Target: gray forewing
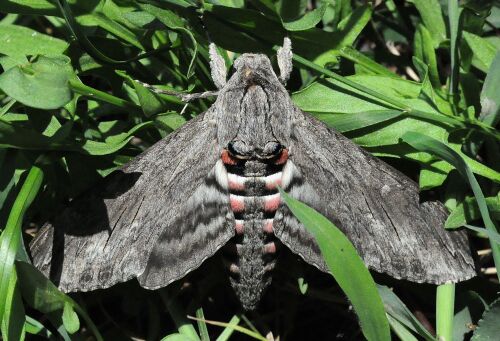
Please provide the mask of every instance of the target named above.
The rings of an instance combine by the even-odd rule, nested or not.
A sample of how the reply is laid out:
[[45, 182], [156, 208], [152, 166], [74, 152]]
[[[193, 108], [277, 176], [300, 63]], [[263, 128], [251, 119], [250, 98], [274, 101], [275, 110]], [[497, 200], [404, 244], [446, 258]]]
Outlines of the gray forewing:
[[[204, 224], [180, 224], [189, 212], [186, 208], [186, 202], [191, 203], [189, 207], [197, 208], [197, 194], [207, 192], [206, 187], [220, 154], [220, 149], [216, 141], [215, 125], [209, 121], [208, 113], [188, 122], [181, 128], [156, 144], [107, 179], [102, 189], [97, 188], [76, 199], [59, 215], [52, 222], [45, 224], [31, 245], [34, 264], [64, 291], [85, 291], [108, 287], [112, 285], [141, 275], [147, 266], [153, 246], [163, 243], [162, 258], [185, 259], [191, 256], [189, 248], [172, 247], [172, 241], [178, 241], [185, 235], [195, 242], [197, 255], [189, 261], [173, 262], [175, 270], [169, 268], [155, 269], [155, 275], [161, 277], [161, 282], [155, 282], [155, 286], [165, 285], [200, 265], [202, 261], [211, 255], [218, 246], [229, 240], [234, 231], [221, 224], [213, 225], [211, 229], [198, 228]], [[220, 208], [227, 207], [226, 202], [217, 202]]]
[[[351, 240], [368, 266], [376, 271], [386, 273], [398, 279], [439, 284], [450, 281], [456, 282], [468, 279], [477, 274], [465, 231], [446, 231], [443, 227], [447, 214], [443, 205], [436, 201], [420, 202], [418, 185], [400, 172], [366, 152], [349, 140], [309, 115], [297, 110], [290, 155], [290, 159], [296, 168], [294, 176], [287, 190], [295, 197], [313, 207], [337, 225]], [[291, 250], [300, 255], [308, 262], [324, 271], [328, 271], [317, 246], [313, 238], [289, 211], [286, 207], [282, 206], [278, 213], [280, 217], [275, 226], [276, 234]]]

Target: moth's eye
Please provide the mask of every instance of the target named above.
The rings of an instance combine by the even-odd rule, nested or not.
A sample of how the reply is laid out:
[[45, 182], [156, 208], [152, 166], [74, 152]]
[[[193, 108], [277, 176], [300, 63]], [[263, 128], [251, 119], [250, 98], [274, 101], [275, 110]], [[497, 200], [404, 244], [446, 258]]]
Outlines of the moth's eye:
[[228, 143], [228, 150], [231, 155], [237, 158], [243, 159], [247, 159], [251, 157], [253, 152], [252, 148], [251, 148], [243, 141], [239, 140], [237, 141], [232, 141]]
[[284, 148], [279, 142], [275, 141], [269, 141], [271, 142], [267, 142], [263, 149], [259, 151], [258, 156], [261, 158], [270, 159], [268, 158], [273, 158], [279, 155], [283, 149]]

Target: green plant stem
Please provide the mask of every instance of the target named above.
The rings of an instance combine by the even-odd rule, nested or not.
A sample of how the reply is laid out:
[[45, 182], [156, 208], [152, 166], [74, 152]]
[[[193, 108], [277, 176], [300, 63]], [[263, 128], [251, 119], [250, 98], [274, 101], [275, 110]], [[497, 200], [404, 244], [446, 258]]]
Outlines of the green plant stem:
[[122, 108], [130, 109], [131, 108], [141, 110], [141, 107], [131, 102], [109, 94], [105, 92], [98, 90], [86, 85], [79, 81], [75, 80], [70, 80], [69, 84], [72, 90], [76, 93], [92, 98], [106, 102]]
[[453, 334], [454, 303], [455, 299], [455, 284], [451, 283], [440, 285], [437, 287], [436, 302], [436, 334], [438, 341], [451, 341]]

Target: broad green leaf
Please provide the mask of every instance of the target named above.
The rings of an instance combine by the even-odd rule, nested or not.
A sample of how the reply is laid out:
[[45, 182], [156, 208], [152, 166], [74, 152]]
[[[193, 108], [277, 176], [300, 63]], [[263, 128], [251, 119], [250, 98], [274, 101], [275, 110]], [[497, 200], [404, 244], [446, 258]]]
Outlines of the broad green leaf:
[[440, 4], [438, 0], [412, 0], [413, 3], [417, 9], [426, 28], [428, 29], [432, 36], [434, 44], [434, 48], [437, 48], [441, 42], [442, 42], [447, 38], [446, 33], [446, 28], [442, 13]]
[[441, 186], [448, 176], [449, 172], [454, 168], [450, 164], [442, 160], [438, 160], [427, 164], [423, 164], [419, 177], [419, 186], [421, 190], [426, 190]]
[[[60, 15], [60, 12], [53, 0], [2, 0], [2, 5], [0, 8], [0, 12], [25, 14], [30, 15], [39, 15], [56, 16]], [[88, 0], [84, 1], [76, 0], [69, 0], [66, 2], [71, 3], [77, 13], [91, 11], [101, 0]]]
[[358, 113], [346, 114], [327, 114], [319, 113], [314, 116], [331, 126], [335, 127], [340, 132], [346, 132], [368, 127], [373, 125], [393, 119], [402, 115], [402, 111], [392, 110], [376, 110], [372, 111], [363, 111]]
[[467, 335], [471, 333], [472, 327], [477, 324], [480, 317], [488, 306], [476, 292], [472, 291], [460, 292], [462, 291], [457, 290], [455, 309], [454, 324], [453, 336], [452, 341], [460, 341], [465, 340]]
[[180, 115], [176, 112], [166, 112], [168, 113], [164, 113], [157, 115], [154, 119], [156, 124], [163, 130], [168, 131], [166, 132], [171, 132], [175, 130], [181, 126], [186, 122], [186, 119], [182, 116]]
[[134, 82], [134, 87], [136, 91], [142, 109], [146, 117], [150, 117], [151, 116], [159, 113], [163, 110], [165, 106], [162, 100], [155, 94], [151, 91], [147, 89], [142, 85], [137, 82]]
[[309, 29], [315, 27], [322, 19], [328, 5], [328, 2], [322, 0], [318, 5], [318, 7], [306, 13], [300, 17], [295, 14], [299, 13], [293, 13], [293, 15], [289, 15], [289, 13], [286, 9], [292, 6], [296, 1], [287, 0], [283, 0], [278, 3], [279, 5], [279, 10], [283, 26], [286, 30], [291, 31], [301, 31]]
[[495, 46], [485, 39], [481, 37], [471, 33], [465, 31], [462, 33], [463, 37], [470, 48], [473, 52], [473, 57], [472, 61], [473, 65], [482, 71], [487, 73], [496, 55], [498, 50]]
[[490, 341], [497, 340], [500, 333], [500, 323], [497, 322], [500, 321], [500, 298], [494, 301], [484, 313], [476, 328], [472, 337], [470, 341]]
[[25, 56], [48, 55], [58, 55], [63, 53], [68, 48], [69, 44], [65, 41], [39, 32], [26, 27], [15, 25], [0, 25], [0, 53], [10, 56]]
[[384, 304], [385, 309], [387, 314], [391, 317], [410, 330], [424, 338], [425, 340], [432, 341], [435, 339], [411, 312], [406, 306], [392, 290], [386, 286], [377, 285], [378, 292]]
[[[388, 109], [392, 109], [371, 96], [348, 86], [337, 80], [329, 79], [313, 83], [304, 89], [293, 94], [292, 99], [302, 110], [313, 113], [358, 113], [364, 111], [372, 111]], [[402, 79], [377, 75], [358, 75], [346, 77], [347, 79], [369, 88], [375, 89], [382, 94], [401, 102], [405, 105], [420, 110], [430, 112], [438, 112], [425, 101], [418, 98], [421, 90], [420, 84]]]
[[[481, 218], [481, 213], [480, 213], [476, 198], [470, 197], [465, 199], [465, 201], [459, 204], [450, 214], [447, 219], [445, 223], [445, 227], [451, 229], [458, 228]], [[497, 197], [490, 197], [484, 198], [489, 211], [491, 214], [493, 219], [500, 220], [500, 197], [496, 196]]]
[[[463, 158], [455, 151], [443, 143], [435, 139], [429, 137], [425, 135], [413, 132], [407, 132], [402, 138], [402, 140], [418, 150], [428, 152], [434, 154], [453, 165], [457, 169], [464, 179], [468, 182], [471, 187], [478, 204], [481, 215], [486, 228], [492, 232], [497, 233], [496, 227], [491, 219], [485, 199], [484, 195], [471, 169]], [[500, 246], [495, 243], [491, 243], [491, 246], [496, 267], [500, 269]]]
[[[35, 166], [32, 166], [13, 205], [8, 218], [5, 228], [0, 235], [0, 272], [0, 321], [4, 320], [11, 321], [9, 317], [3, 314], [9, 313], [9, 308], [12, 303], [13, 296], [9, 295], [10, 290], [15, 283], [16, 276], [14, 266], [15, 257], [22, 242], [21, 233], [21, 227], [25, 212], [31, 204], [36, 196], [41, 186], [43, 179], [43, 173], [41, 169]], [[10, 282], [14, 280], [14, 284]]]
[[500, 51], [498, 51], [489, 69], [480, 95], [481, 109], [480, 119], [485, 123], [489, 125], [494, 126], [500, 121], [500, 93], [499, 89], [500, 85]]
[[68, 83], [70, 78], [74, 76], [69, 58], [65, 56], [51, 57], [40, 56], [37, 60], [32, 63], [25, 65], [19, 65], [8, 70], [0, 75], [0, 89], [11, 97], [24, 104], [31, 107], [43, 109], [54, 109], [62, 107], [71, 100], [72, 94]]
[[280, 190], [283, 200], [297, 218], [315, 238], [331, 273], [350, 301], [359, 319], [361, 328], [364, 335], [368, 340], [390, 340], [390, 331], [383, 304], [371, 275], [349, 239], [330, 221], [313, 209], [288, 195], [284, 191]]
[[64, 304], [63, 310], [62, 319], [64, 326], [68, 332], [68, 333], [73, 334], [77, 332], [80, 328], [80, 322], [78, 316], [74, 310], [72, 305], [69, 301], [65, 301]]

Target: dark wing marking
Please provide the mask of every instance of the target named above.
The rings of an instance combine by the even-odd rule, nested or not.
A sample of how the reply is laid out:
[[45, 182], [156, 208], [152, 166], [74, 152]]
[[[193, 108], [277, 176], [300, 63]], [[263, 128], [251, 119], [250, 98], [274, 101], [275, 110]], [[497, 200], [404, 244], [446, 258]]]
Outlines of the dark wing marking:
[[64, 291], [85, 291], [108, 287], [138, 276], [145, 287], [157, 287], [166, 285], [199, 266], [203, 260], [215, 253], [217, 249], [229, 240], [234, 233], [233, 229], [226, 226], [233, 217], [228, 214], [222, 217], [216, 213], [228, 212], [228, 196], [220, 194], [226, 191], [214, 181], [214, 172], [220, 153], [216, 140], [215, 126], [206, 113], [190, 121], [178, 130], [156, 144], [105, 180], [101, 190], [96, 189], [76, 199], [50, 223], [46, 223], [31, 245], [34, 264]]
[[[476, 272], [467, 236], [464, 231], [447, 232], [443, 227], [447, 212], [440, 202], [420, 202], [418, 186], [412, 180], [357, 146], [349, 140], [309, 115], [298, 110], [290, 148], [289, 183], [287, 190], [294, 197], [312, 206], [336, 224], [350, 239], [368, 266], [376, 271], [386, 273], [393, 277], [417, 282], [438, 283], [462, 281], [475, 276]], [[314, 239], [283, 205], [278, 212], [275, 221], [275, 233], [291, 250], [322, 270], [328, 271]]]

